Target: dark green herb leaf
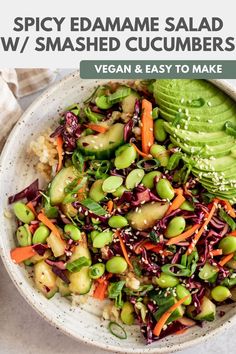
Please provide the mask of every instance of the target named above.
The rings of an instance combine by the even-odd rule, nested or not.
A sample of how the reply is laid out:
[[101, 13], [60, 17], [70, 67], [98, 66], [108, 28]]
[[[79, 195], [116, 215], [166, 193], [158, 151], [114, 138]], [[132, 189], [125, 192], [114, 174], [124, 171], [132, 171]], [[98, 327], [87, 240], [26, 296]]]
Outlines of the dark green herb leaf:
[[83, 256], [74, 261], [70, 263], [67, 263], [66, 268], [68, 270], [71, 272], [77, 272], [81, 270], [84, 266], [90, 266], [91, 264], [91, 260]]
[[79, 151], [75, 150], [73, 154], [72, 155], [72, 163], [78, 171], [82, 172], [83, 170], [84, 163], [84, 159], [82, 155]]
[[139, 263], [139, 259], [137, 258], [135, 259], [133, 259], [132, 262], [133, 268], [135, 275], [137, 275], [139, 278], [142, 274], [142, 271], [140, 266]]
[[155, 244], [157, 244], [159, 241], [159, 237], [155, 231], [151, 231], [149, 234], [150, 241]]
[[43, 196], [43, 205], [45, 212], [46, 216], [51, 219], [56, 218], [57, 218], [58, 214], [58, 208], [56, 206], [52, 206], [51, 204], [50, 197], [45, 194], [42, 192], [39, 193]]
[[108, 288], [108, 297], [115, 300], [115, 306], [119, 308], [120, 308], [123, 306], [122, 295], [122, 291], [125, 284], [125, 281], [118, 281], [120, 282], [110, 283], [110, 284]]
[[98, 203], [89, 198], [88, 198], [84, 200], [80, 202], [80, 203], [92, 212], [97, 215], [102, 216], [102, 215], [106, 215], [107, 213]]

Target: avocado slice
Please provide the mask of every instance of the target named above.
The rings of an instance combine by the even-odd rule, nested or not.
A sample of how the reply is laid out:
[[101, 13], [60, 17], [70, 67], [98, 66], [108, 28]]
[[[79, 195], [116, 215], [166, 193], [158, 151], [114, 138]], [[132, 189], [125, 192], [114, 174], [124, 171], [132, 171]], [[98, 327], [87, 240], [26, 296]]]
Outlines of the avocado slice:
[[204, 80], [173, 80], [157, 80], [153, 85], [154, 96], [156, 101], [160, 107], [160, 115], [167, 121], [164, 126], [166, 131], [170, 134], [171, 142], [176, 146], [180, 147], [183, 153], [183, 160], [192, 167], [192, 171], [206, 189], [210, 192], [220, 197], [234, 202], [236, 198], [236, 194], [235, 190], [236, 184], [235, 174], [236, 170], [235, 136], [228, 134], [225, 129], [226, 122], [232, 122], [236, 127], [236, 104], [230, 97], [221, 91], [211, 83]]

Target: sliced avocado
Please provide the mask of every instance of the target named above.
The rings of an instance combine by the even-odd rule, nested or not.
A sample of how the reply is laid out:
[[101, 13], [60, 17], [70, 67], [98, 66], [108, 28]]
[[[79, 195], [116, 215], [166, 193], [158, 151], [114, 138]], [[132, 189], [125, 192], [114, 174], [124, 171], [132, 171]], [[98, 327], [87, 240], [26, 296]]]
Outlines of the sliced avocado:
[[216, 305], [210, 300], [205, 296], [204, 296], [201, 302], [201, 311], [199, 314], [194, 317], [193, 314], [195, 307], [191, 305], [187, 307], [187, 308], [186, 312], [188, 316], [195, 319], [195, 320], [204, 321], [202, 320], [208, 321], [212, 321], [215, 319], [216, 313]]
[[165, 214], [169, 206], [169, 203], [167, 203], [163, 204], [159, 202], [154, 202], [156, 203], [147, 203], [135, 209], [134, 211], [130, 211], [126, 216], [129, 223], [132, 228], [138, 230], [144, 230], [153, 227], [157, 221], [161, 219]]
[[[232, 99], [209, 82], [202, 80], [157, 80], [153, 85], [154, 89], [154, 96], [156, 101], [160, 107], [160, 115], [169, 122], [165, 122], [165, 130], [170, 134], [172, 143], [176, 146], [182, 149], [184, 162], [191, 166], [193, 173], [207, 190], [220, 197], [224, 197], [234, 203], [236, 199], [236, 193], [234, 192], [236, 185], [235, 173], [236, 169], [235, 137], [228, 132], [225, 128], [226, 122], [231, 122], [235, 127], [236, 123], [236, 104]], [[210, 171], [211, 175], [205, 176]]]
[[109, 128], [105, 133], [100, 133], [96, 135], [89, 135], [78, 139], [77, 144], [80, 151], [86, 155], [94, 156], [98, 159], [107, 159], [111, 158], [117, 148], [123, 143], [124, 139], [124, 125], [120, 123], [116, 123]]

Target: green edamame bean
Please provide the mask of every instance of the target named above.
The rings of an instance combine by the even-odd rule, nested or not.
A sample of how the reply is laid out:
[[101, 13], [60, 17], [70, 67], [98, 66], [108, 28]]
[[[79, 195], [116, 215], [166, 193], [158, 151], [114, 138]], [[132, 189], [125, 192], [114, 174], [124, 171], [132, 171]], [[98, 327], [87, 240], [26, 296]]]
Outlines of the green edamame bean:
[[99, 278], [104, 274], [105, 270], [105, 265], [102, 263], [97, 263], [93, 265], [89, 268], [89, 277], [92, 279], [97, 279]]
[[164, 273], [161, 273], [159, 278], [156, 278], [155, 281], [157, 285], [161, 288], [166, 288], [170, 287], [171, 288], [176, 286], [179, 282], [178, 278], [171, 275], [168, 275]]
[[168, 225], [166, 230], [165, 235], [167, 238], [171, 238], [181, 234], [184, 230], [186, 226], [186, 223], [184, 218], [180, 216], [179, 216], [172, 218]]
[[89, 197], [95, 201], [98, 202], [102, 201], [105, 198], [106, 194], [103, 190], [102, 187], [104, 180], [105, 179], [98, 179], [100, 180], [96, 180], [92, 185], [89, 192]]
[[65, 234], [69, 236], [72, 240], [77, 241], [82, 239], [81, 237], [81, 233], [79, 229], [79, 228], [72, 224], [66, 224], [64, 228], [64, 230]]
[[153, 144], [150, 149], [150, 152], [152, 156], [158, 160], [159, 160], [161, 166], [166, 167], [168, 163], [169, 159], [169, 153], [164, 146], [161, 145]]
[[16, 232], [16, 235], [18, 243], [21, 247], [28, 246], [30, 246], [32, 241], [32, 236], [31, 232], [29, 228], [29, 225], [26, 224], [19, 227], [18, 228]]
[[117, 188], [121, 186], [123, 182], [123, 178], [118, 176], [111, 176], [107, 178], [103, 181], [102, 188], [103, 192], [110, 193], [111, 193], [115, 192]]
[[106, 270], [111, 273], [116, 274], [120, 274], [125, 272], [126, 271], [128, 266], [126, 261], [123, 257], [119, 256], [115, 256], [113, 257], [107, 261], [106, 266]]
[[110, 216], [108, 223], [109, 226], [113, 228], [122, 228], [128, 225], [128, 222], [126, 218], [122, 216], [118, 215], [116, 215], [111, 217]]
[[96, 230], [93, 230], [93, 232], [92, 230], [90, 234], [92, 242], [93, 242], [95, 238], [99, 233], [100, 235], [100, 231]]
[[171, 200], [174, 198], [175, 194], [174, 190], [169, 181], [168, 180], [163, 178], [159, 180], [156, 186], [156, 190], [158, 194], [162, 199], [166, 199]]
[[221, 248], [224, 255], [226, 255], [228, 254], [236, 251], [236, 237], [232, 236], [227, 236], [222, 239], [221, 240], [219, 244], [219, 248]]
[[33, 244], [35, 244], [40, 243], [45, 244], [47, 239], [50, 234], [50, 230], [44, 225], [40, 225], [35, 231], [33, 235], [33, 239], [32, 240]]
[[119, 148], [116, 152], [116, 157], [114, 161], [114, 164], [117, 169], [122, 169], [127, 168], [134, 162], [137, 157], [137, 154], [135, 149], [132, 145], [128, 144], [126, 144]]
[[131, 171], [126, 178], [125, 184], [127, 189], [131, 190], [132, 189], [138, 186], [138, 185], [142, 180], [145, 174], [144, 170], [138, 168]]
[[35, 216], [33, 212], [32, 212], [30, 208], [28, 208], [25, 204], [21, 202], [18, 202], [13, 205], [13, 209], [16, 216], [19, 220], [26, 224], [28, 224], [35, 219]]
[[151, 189], [154, 188], [154, 178], [157, 177], [157, 178], [161, 176], [161, 172], [157, 171], [153, 171], [148, 173], [143, 177], [142, 182], [142, 184], [147, 188]]
[[105, 231], [98, 233], [95, 237], [93, 241], [93, 247], [96, 248], [101, 248], [105, 246], [106, 245], [110, 244], [112, 241], [113, 236], [113, 232], [109, 231]]
[[166, 140], [167, 136], [167, 134], [164, 128], [164, 123], [166, 122], [162, 119], [157, 119], [154, 124], [154, 136], [156, 140], [160, 142], [164, 142]]
[[121, 319], [124, 324], [128, 325], [132, 325], [134, 322], [134, 309], [133, 305], [129, 302], [125, 302], [122, 308], [121, 313]]
[[231, 293], [229, 289], [227, 287], [219, 285], [212, 289], [211, 294], [212, 298], [216, 301], [218, 302], [222, 302], [226, 300], [227, 298], [231, 297]]
[[185, 297], [185, 296], [189, 295], [189, 297], [185, 300], [186, 301], [182, 303], [185, 305], [186, 305], [186, 306], [191, 304], [192, 300], [192, 298], [189, 290], [184, 286], [180, 284], [179, 283], [176, 287], [176, 291], [177, 297], [179, 300]]
[[113, 196], [117, 197], [121, 197], [125, 190], [126, 192], [127, 190], [123, 185], [119, 187], [118, 187], [115, 192], [111, 193], [113, 194]]
[[194, 207], [190, 202], [186, 200], [186, 201], [183, 202], [180, 207], [181, 210], [192, 211], [194, 211]]
[[98, 97], [95, 100], [97, 107], [104, 110], [111, 108], [113, 104], [110, 102], [108, 96], [102, 95]]

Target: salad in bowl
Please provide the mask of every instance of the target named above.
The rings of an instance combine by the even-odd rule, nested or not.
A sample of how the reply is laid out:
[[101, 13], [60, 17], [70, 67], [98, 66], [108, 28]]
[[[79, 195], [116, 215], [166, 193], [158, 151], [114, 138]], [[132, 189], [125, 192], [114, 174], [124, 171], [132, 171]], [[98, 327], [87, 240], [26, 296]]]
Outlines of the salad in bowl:
[[224, 314], [218, 307], [236, 300], [236, 214], [233, 206], [236, 201], [236, 177], [235, 131], [236, 106], [233, 100], [210, 83], [203, 80], [151, 80], [99, 85], [88, 99], [83, 102], [77, 102], [63, 111], [55, 131], [46, 133], [33, 143], [32, 149], [39, 159], [38, 170], [46, 176], [47, 184], [40, 188], [38, 178], [22, 191], [8, 197], [17, 221], [16, 238], [17, 246], [11, 250], [12, 261], [18, 264], [24, 264], [33, 277], [36, 287], [46, 298], [51, 299], [57, 293], [69, 299], [93, 297], [97, 301], [109, 300], [109, 305], [104, 303], [104, 318], [108, 320], [108, 329], [121, 340], [128, 337], [124, 325], [137, 324], [147, 344], [172, 334], [182, 334], [192, 326], [199, 326]]

